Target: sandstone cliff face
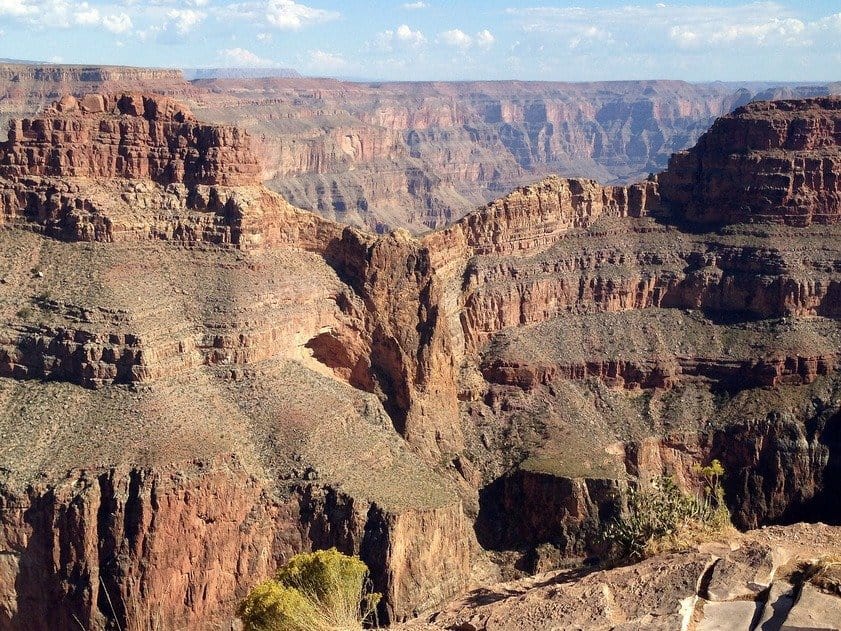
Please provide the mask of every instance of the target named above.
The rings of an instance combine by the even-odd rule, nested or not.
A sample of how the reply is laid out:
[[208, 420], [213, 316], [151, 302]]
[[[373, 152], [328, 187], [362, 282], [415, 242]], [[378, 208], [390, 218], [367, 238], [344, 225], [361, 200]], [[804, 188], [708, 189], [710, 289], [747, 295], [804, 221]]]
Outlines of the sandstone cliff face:
[[754, 103], [718, 120], [692, 150], [675, 154], [661, 180], [661, 192], [665, 201], [675, 206], [685, 219], [707, 223], [776, 222], [799, 226], [815, 223], [838, 223], [841, 204], [841, 184], [838, 177], [841, 160], [841, 100], [829, 98], [798, 101], [764, 102]]
[[604, 187], [591, 180], [550, 177], [537, 184], [520, 188], [503, 198], [489, 204], [482, 210], [472, 213], [452, 226], [430, 234], [424, 240], [434, 252], [436, 266], [443, 267], [457, 259], [479, 255], [503, 255], [532, 254], [546, 250], [574, 228], [586, 228], [602, 217], [642, 217], [658, 206], [657, 187], [652, 181], [627, 187]]
[[148, 179], [161, 184], [183, 183], [187, 185], [244, 185], [258, 183], [259, 166], [248, 145], [245, 134], [238, 129], [199, 124], [188, 109], [173, 100], [136, 94], [109, 96], [89, 94], [80, 103], [73, 97], [64, 98], [39, 118], [15, 122], [10, 125], [8, 140], [1, 149], [0, 173], [7, 178], [30, 176]]

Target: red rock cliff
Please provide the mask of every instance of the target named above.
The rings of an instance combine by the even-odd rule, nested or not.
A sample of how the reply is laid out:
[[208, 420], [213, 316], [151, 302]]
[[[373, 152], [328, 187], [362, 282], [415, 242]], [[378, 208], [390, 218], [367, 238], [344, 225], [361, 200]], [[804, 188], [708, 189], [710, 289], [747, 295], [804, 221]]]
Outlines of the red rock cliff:
[[667, 170], [659, 177], [662, 198], [679, 215], [691, 221], [707, 223], [770, 222], [799, 226], [838, 223], [841, 218], [841, 98], [817, 98], [795, 101], [757, 102], [738, 109], [731, 114], [720, 118], [692, 149], [673, 155]]
[[4, 177], [32, 176], [149, 179], [161, 184], [212, 185], [238, 186], [258, 183], [260, 171], [256, 157], [251, 152], [247, 134], [234, 127], [200, 124], [186, 107], [170, 98], [137, 94], [104, 95], [90, 94], [79, 100], [66, 96], [38, 118], [10, 122], [9, 140], [0, 147], [0, 175]]

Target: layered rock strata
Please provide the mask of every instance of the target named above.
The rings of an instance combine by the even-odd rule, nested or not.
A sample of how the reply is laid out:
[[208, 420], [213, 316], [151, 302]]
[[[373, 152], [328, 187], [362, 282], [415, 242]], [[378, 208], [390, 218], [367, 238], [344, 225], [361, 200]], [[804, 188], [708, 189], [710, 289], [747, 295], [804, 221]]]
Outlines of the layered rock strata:
[[[688, 155], [698, 157], [699, 168], [684, 169], [683, 157], [676, 157], [668, 171], [623, 194], [635, 204], [608, 204], [612, 190], [554, 178], [517, 192], [447, 228], [424, 237], [445, 282], [445, 304], [451, 329], [458, 331], [463, 351], [459, 396], [467, 449], [457, 466], [473, 479], [481, 479], [477, 510], [477, 533], [483, 546], [498, 550], [530, 550], [549, 541], [566, 555], [598, 552], [598, 529], [623, 509], [621, 483], [671, 474], [689, 489], [698, 486], [692, 467], [718, 457], [730, 473], [725, 483], [735, 523], [741, 527], [807, 518], [838, 519], [831, 480], [837, 459], [838, 359], [838, 231], [829, 218], [837, 209], [833, 178], [813, 179], [812, 193], [798, 188], [799, 215], [825, 218], [804, 226], [766, 212], [769, 197], [755, 187], [766, 164], [761, 157], [746, 159], [758, 175], [730, 178], [730, 205], [742, 204], [743, 214], [716, 214], [716, 231], [703, 231], [691, 206], [718, 213], [724, 206], [704, 197], [680, 199], [676, 190], [715, 191], [704, 176], [707, 164], [728, 164], [737, 143], [716, 151], [726, 139], [773, 127], [794, 143], [769, 150], [792, 158], [781, 171], [794, 179], [809, 146], [822, 156], [838, 152], [838, 137], [825, 131], [837, 125], [837, 99], [750, 105], [717, 124]], [[680, 190], [673, 183], [685, 180], [692, 186]], [[591, 191], [580, 197], [567, 191]]]
[[568, 83], [526, 82], [414, 83], [371, 84], [309, 79], [269, 79], [248, 81], [219, 80], [193, 83], [191, 99], [204, 118], [241, 124], [262, 140], [268, 184], [294, 204], [342, 221], [380, 230], [401, 227], [420, 232], [444, 226], [477, 206], [553, 172], [614, 183], [631, 182], [663, 169], [672, 153], [690, 147], [715, 119], [756, 98], [791, 98], [838, 93], [838, 85], [810, 86], [702, 85], [671, 81]]
[[665, 200], [676, 208], [678, 213], [690, 221], [708, 223], [771, 222], [799, 226], [839, 223], [841, 203], [841, 100], [830, 98], [812, 100], [767, 102], [751, 104], [719, 119], [693, 149], [675, 154], [661, 180], [661, 192]]

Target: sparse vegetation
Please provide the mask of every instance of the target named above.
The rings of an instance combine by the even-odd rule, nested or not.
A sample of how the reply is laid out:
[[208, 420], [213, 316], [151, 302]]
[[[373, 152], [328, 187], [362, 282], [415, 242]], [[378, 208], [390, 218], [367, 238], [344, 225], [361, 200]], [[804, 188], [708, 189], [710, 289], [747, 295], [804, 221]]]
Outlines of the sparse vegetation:
[[358, 558], [345, 555], [332, 549], [297, 555], [278, 571], [275, 579], [265, 581], [256, 586], [241, 603], [237, 613], [244, 623], [246, 631], [332, 631], [358, 629], [372, 616], [381, 596], [371, 591], [367, 566]]
[[648, 486], [633, 488], [629, 491], [627, 514], [612, 521], [603, 531], [603, 538], [618, 559], [638, 560], [659, 552], [681, 549], [731, 528], [729, 513], [725, 504], [722, 483], [724, 468], [718, 460], [714, 460], [706, 467], [697, 466], [695, 471], [702, 481], [701, 494], [695, 495], [686, 493], [680, 489], [671, 477], [661, 477]]
[[799, 563], [790, 579], [796, 584], [810, 582], [824, 591], [841, 596], [841, 557], [834, 555], [826, 555], [815, 559]]

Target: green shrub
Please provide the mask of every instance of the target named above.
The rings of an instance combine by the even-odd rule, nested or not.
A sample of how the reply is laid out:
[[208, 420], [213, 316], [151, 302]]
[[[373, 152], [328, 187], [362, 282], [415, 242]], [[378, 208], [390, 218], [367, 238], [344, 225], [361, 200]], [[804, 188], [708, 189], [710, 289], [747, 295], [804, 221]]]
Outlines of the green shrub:
[[655, 481], [648, 487], [630, 488], [627, 514], [610, 522], [601, 534], [615, 556], [621, 559], [638, 560], [657, 552], [682, 548], [730, 528], [730, 516], [725, 504], [721, 481], [725, 472], [719, 460], [714, 460], [708, 467], [696, 467], [695, 472], [702, 478], [703, 485], [699, 496], [683, 493], [671, 477], [663, 477]]
[[265, 581], [256, 586], [240, 604], [237, 613], [244, 623], [246, 631], [331, 631], [357, 629], [372, 615], [380, 599], [380, 594], [370, 592], [367, 567], [360, 559], [344, 555], [335, 548], [297, 555], [278, 571], [275, 579]]

